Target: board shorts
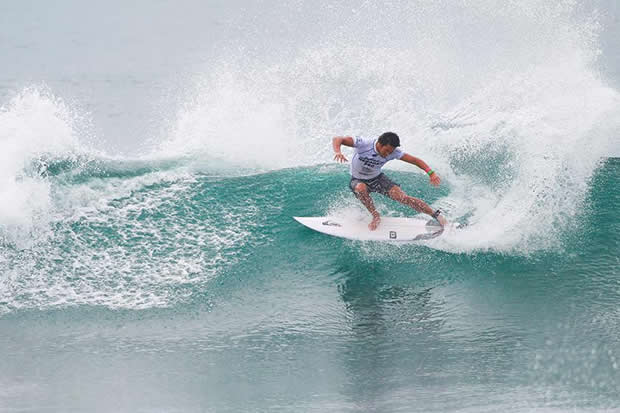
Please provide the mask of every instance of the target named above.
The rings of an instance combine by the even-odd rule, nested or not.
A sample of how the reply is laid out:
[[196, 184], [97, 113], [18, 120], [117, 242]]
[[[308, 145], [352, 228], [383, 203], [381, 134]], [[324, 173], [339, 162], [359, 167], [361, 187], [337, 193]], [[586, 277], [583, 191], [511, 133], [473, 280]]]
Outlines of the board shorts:
[[368, 188], [369, 192], [376, 192], [387, 196], [390, 189], [395, 186], [400, 186], [394, 182], [383, 173], [380, 173], [377, 177], [370, 179], [361, 179], [352, 177], [349, 186], [351, 190], [355, 193], [354, 189], [357, 184], [362, 183], [366, 184]]

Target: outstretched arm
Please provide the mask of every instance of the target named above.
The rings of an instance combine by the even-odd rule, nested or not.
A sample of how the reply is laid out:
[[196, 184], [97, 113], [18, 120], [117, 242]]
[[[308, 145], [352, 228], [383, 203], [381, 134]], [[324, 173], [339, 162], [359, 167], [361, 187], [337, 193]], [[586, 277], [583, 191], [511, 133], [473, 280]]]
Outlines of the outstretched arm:
[[401, 160], [419, 167], [419, 168], [423, 170], [429, 175], [431, 184], [435, 186], [439, 185], [441, 181], [437, 173], [432, 170], [422, 159], [415, 157], [407, 153], [406, 153], [399, 159]]
[[338, 136], [333, 138], [332, 143], [333, 149], [335, 153], [334, 160], [341, 162], [348, 162], [347, 158], [341, 153], [341, 145], [352, 147], [354, 146], [354, 141], [352, 137]]

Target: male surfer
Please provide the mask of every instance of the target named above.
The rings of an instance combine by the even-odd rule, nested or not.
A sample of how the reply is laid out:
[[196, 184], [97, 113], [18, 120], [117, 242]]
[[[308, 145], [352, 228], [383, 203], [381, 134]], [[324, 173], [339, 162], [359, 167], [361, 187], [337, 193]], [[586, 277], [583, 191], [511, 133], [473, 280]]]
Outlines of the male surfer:
[[339, 162], [348, 162], [347, 158], [341, 153], [341, 144], [355, 149], [350, 169], [351, 175], [350, 188], [372, 215], [373, 219], [368, 226], [370, 230], [375, 230], [380, 223], [380, 216], [376, 209], [370, 196], [370, 192], [377, 192], [389, 197], [418, 211], [429, 215], [438, 220], [443, 227], [447, 224], [446, 219], [440, 215], [440, 210], [435, 211], [422, 200], [409, 196], [395, 183], [388, 178], [381, 170], [384, 164], [392, 160], [397, 159], [417, 166], [425, 171], [429, 175], [431, 184], [437, 187], [440, 183], [440, 177], [422, 160], [398, 149], [400, 145], [399, 136], [392, 132], [385, 132], [377, 139], [364, 139], [359, 137], [339, 136], [333, 138], [332, 143], [335, 154], [334, 159]]

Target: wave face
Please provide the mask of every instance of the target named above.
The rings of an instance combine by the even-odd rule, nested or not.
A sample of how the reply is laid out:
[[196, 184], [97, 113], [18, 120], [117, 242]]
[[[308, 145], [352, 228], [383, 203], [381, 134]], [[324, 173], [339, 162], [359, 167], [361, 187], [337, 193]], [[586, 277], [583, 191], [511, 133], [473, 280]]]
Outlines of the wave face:
[[[55, 157], [50, 154], [31, 161], [31, 173], [6, 187], [24, 194], [16, 199], [29, 201], [12, 215], [5, 214], [1, 267], [4, 276], [0, 299], [2, 313], [23, 309], [43, 309], [85, 304], [117, 308], [139, 309], [184, 304], [194, 293], [209, 289], [209, 283], [219, 275], [239, 270], [258, 247], [279, 250], [304, 250], [306, 241], [313, 238], [292, 220], [293, 215], [357, 215], [363, 220], [367, 214], [347, 189], [347, 173], [342, 166], [319, 165], [248, 174], [221, 174], [216, 171], [209, 172], [202, 163], [182, 159], [162, 161], [131, 161], [65, 153]], [[591, 218], [593, 212], [606, 216], [614, 212], [617, 192], [618, 163], [611, 159], [599, 165], [597, 188], [590, 179], [582, 202], [584, 211], [571, 211], [575, 216], [570, 225], [549, 230], [549, 226], [528, 224], [528, 228], [544, 248], [525, 247], [525, 251], [510, 252], [486, 247], [498, 233], [485, 228], [501, 218], [495, 217], [489, 222], [477, 223], [471, 215], [460, 220], [473, 226], [434, 240], [397, 248], [379, 244], [352, 243], [364, 259], [379, 259], [385, 254], [397, 262], [407, 263], [428, 249], [475, 257], [482, 253], [499, 254], [523, 260], [576, 254], [584, 242], [592, 243], [602, 224]], [[390, 171], [390, 175], [407, 190], [435, 205], [455, 201], [450, 188], [433, 189], [423, 176], [404, 171]], [[405, 216], [414, 212], [387, 199], [379, 198], [377, 206], [384, 215]], [[557, 244], [553, 249], [547, 244], [551, 239]], [[541, 209], [547, 214], [548, 202]], [[479, 235], [487, 230], [491, 237]], [[527, 211], [536, 218], [536, 211]], [[534, 200], [523, 200], [526, 205]], [[604, 243], [613, 242], [613, 236]]]
[[[214, 48], [214, 56], [189, 79], [174, 79], [187, 87], [154, 121], [162, 134], [145, 138], [99, 136], [92, 115], [51, 86], [28, 86], [0, 102], [0, 329], [0, 406], [15, 410], [59, 409], [122, 411], [180, 410], [217, 411], [499, 411], [593, 411], [618, 407], [620, 326], [618, 272], [620, 245], [620, 161], [607, 155], [619, 151], [620, 93], [601, 73], [600, 14], [575, 1], [480, 2], [313, 2], [311, 6], [296, 1], [268, 7], [233, 2], [223, 20], [243, 34]], [[354, 242], [317, 234], [292, 221], [292, 216], [339, 214], [368, 216], [349, 190], [347, 168], [332, 162], [332, 135], [376, 136], [388, 129], [400, 134], [403, 150], [426, 160], [443, 178], [437, 189], [413, 166], [392, 162], [386, 172], [408, 193], [444, 210], [449, 219], [468, 225], [461, 230], [424, 242], [401, 245]], [[385, 198], [375, 198], [382, 215], [409, 216], [414, 212]], [[105, 149], [105, 142], [127, 139], [142, 152], [131, 155]], [[159, 45], [192, 43], [191, 26]], [[122, 96], [131, 95], [126, 82], [109, 80]], [[161, 1], [158, 7], [178, 14], [178, 7]], [[292, 40], [281, 33], [306, 26]], [[120, 396], [113, 401], [100, 398], [111, 391]], [[217, 20], [213, 30], [225, 30]]]

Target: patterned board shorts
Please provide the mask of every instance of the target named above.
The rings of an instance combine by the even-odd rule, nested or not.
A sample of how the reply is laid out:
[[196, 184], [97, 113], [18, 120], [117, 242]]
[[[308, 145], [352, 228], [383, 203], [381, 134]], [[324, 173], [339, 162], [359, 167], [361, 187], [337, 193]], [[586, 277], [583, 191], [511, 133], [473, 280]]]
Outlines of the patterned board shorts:
[[400, 186], [391, 180], [383, 173], [374, 178], [370, 179], [360, 179], [352, 177], [349, 186], [351, 190], [355, 193], [354, 189], [357, 184], [362, 183], [366, 184], [368, 188], [369, 192], [377, 192], [386, 196], [389, 196], [388, 193], [390, 189], [394, 186]]

